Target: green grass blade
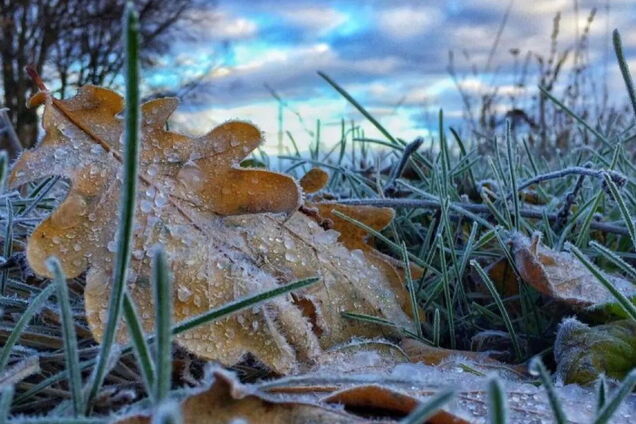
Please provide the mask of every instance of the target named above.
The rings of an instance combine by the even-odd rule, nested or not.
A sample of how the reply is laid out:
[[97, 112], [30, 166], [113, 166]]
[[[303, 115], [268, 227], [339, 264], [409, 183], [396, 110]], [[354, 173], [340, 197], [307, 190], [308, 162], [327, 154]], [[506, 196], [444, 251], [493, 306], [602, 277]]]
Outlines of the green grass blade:
[[84, 409], [84, 404], [82, 388], [82, 376], [79, 367], [79, 357], [77, 339], [66, 279], [59, 261], [56, 257], [52, 257], [46, 260], [47, 269], [54, 275], [54, 283], [57, 287], [57, 291], [58, 299], [61, 311], [61, 318], [64, 347], [64, 352], [66, 368], [69, 373], [69, 383], [74, 415], [72, 416], [77, 417], [81, 415]]
[[162, 248], [158, 248], [154, 253], [152, 267], [152, 283], [154, 294], [155, 315], [156, 357], [155, 361], [157, 373], [156, 386], [156, 393], [155, 397], [157, 402], [162, 402], [167, 396], [170, 389], [171, 382], [172, 362], [172, 337], [171, 332], [172, 310], [172, 289], [168, 266], [166, 262], [166, 258]]
[[440, 322], [441, 320], [439, 308], [435, 308], [433, 322], [433, 345], [437, 347], [439, 347], [440, 339]]
[[421, 321], [417, 296], [415, 287], [411, 272], [410, 264], [408, 256], [408, 251], [405, 244], [402, 242], [402, 258], [405, 265], [405, 269], [404, 273], [409, 294], [411, 304], [411, 308], [413, 312], [413, 316], [414, 320], [416, 333], [420, 339], [423, 336], [422, 331]]
[[633, 111], [636, 117], [636, 93], [629, 68], [623, 52], [621, 37], [617, 28], [613, 32], [613, 43], [615, 52], [621, 73], [623, 77], [628, 93], [630, 101]]
[[626, 312], [628, 316], [635, 320], [636, 320], [636, 307], [624, 294], [617, 290], [605, 275], [605, 274], [596, 267], [578, 248], [569, 243], [566, 243], [565, 248], [569, 250], [596, 278], [614, 297]]
[[539, 173], [536, 163], [534, 159], [534, 156], [530, 150], [530, 146], [529, 146], [526, 138], [524, 137], [522, 140], [524, 148], [525, 151], [533, 173], [533, 176], [537, 176]]
[[619, 256], [614, 252], [606, 247], [600, 244], [595, 241], [591, 241], [590, 246], [600, 255], [618, 267], [622, 271], [629, 276], [632, 283], [636, 284], [636, 269], [626, 262]]
[[9, 162], [7, 153], [5, 150], [1, 150], [0, 153], [0, 193], [4, 193], [5, 189], [5, 184], [7, 173], [9, 166]]
[[597, 384], [597, 416], [600, 414], [607, 401], [607, 385], [605, 376], [602, 373], [599, 377]]
[[599, 413], [593, 424], [603, 424], [608, 423], [613, 414], [614, 414], [626, 397], [629, 396], [636, 385], [636, 370], [632, 370], [623, 380], [620, 386], [612, 398], [613, 399], [608, 400]]
[[589, 229], [591, 225], [597, 210], [601, 204], [604, 196], [604, 191], [600, 189], [595, 197], [593, 203], [584, 218], [583, 223], [578, 230], [578, 236], [575, 243], [576, 247], [581, 247], [587, 244], [586, 243], [589, 238]]
[[494, 300], [500, 312], [501, 316], [508, 331], [509, 332], [515, 354], [518, 360], [522, 358], [522, 352], [519, 344], [517, 335], [509, 315], [501, 298], [498, 293], [494, 284], [490, 278], [476, 260], [471, 260], [470, 264], [478, 273]]
[[125, 288], [131, 254], [138, 171], [140, 112], [139, 105], [140, 101], [139, 92], [139, 20], [138, 15], [132, 3], [127, 3], [124, 17], [126, 100], [125, 119], [123, 173], [120, 201], [120, 221], [118, 227], [117, 250], [116, 254], [112, 289], [109, 301], [108, 312], [108, 318], [101, 343], [101, 348], [97, 364], [91, 377], [91, 384], [87, 399], [87, 407], [95, 398], [104, 380], [111, 349], [114, 342], [116, 330], [120, 319]]
[[323, 72], [317, 71], [318, 75], [324, 79], [328, 83], [341, 95], [350, 103], [367, 119], [389, 140], [394, 144], [398, 145], [402, 144], [396, 139], [358, 102], [343, 88]]
[[9, 416], [14, 393], [14, 389], [13, 386], [4, 387], [0, 395], [0, 424], [5, 424]]
[[632, 242], [633, 247], [636, 249], [636, 227], [631, 217], [631, 215], [618, 188], [612, 179], [608, 174], [603, 174], [605, 183], [609, 190], [613, 198], [617, 204], [622, 217], [624, 221]]
[[[13, 224], [14, 214], [13, 207], [11, 201], [8, 196], [5, 200], [5, 204], [7, 216], [6, 220], [4, 238], [3, 254], [4, 258], [8, 258], [11, 256], [13, 247]], [[0, 273], [0, 295], [4, 296], [5, 294], [8, 277], [8, 269], [3, 269]]]
[[183, 321], [174, 326], [171, 334], [175, 335], [207, 323], [220, 319], [248, 308], [253, 307], [260, 303], [270, 300], [275, 297], [312, 285], [319, 281], [320, 277], [313, 277], [298, 281], [251, 296], [236, 300], [197, 316]]
[[420, 424], [424, 423], [444, 406], [454, 398], [456, 392], [447, 389], [440, 392], [424, 403], [422, 403], [418, 406], [405, 418], [400, 421], [400, 424]]
[[553, 412], [554, 419], [557, 424], [567, 424], [568, 422], [559, 399], [557, 395], [550, 376], [543, 363], [539, 357], [535, 357], [530, 361], [529, 370], [533, 375], [540, 377], [547, 394], [549, 403]]
[[39, 293], [34, 299], [30, 301], [29, 305], [13, 328], [2, 349], [0, 356], [0, 373], [4, 370], [9, 360], [12, 348], [19, 339], [21, 334], [32, 318], [41, 308], [53, 293], [56, 288], [55, 284], [49, 284], [46, 288]]
[[156, 373], [155, 368], [147, 341], [134, 303], [131, 298], [129, 292], [124, 292], [123, 311], [131, 341], [134, 352], [137, 359], [146, 390], [150, 397], [154, 400], [155, 392], [155, 377]]
[[508, 424], [508, 413], [505, 393], [500, 380], [496, 377], [489, 380], [488, 385], [489, 422], [492, 424]]
[[514, 228], [519, 232], [521, 218], [520, 214], [519, 195], [517, 188], [517, 180], [515, 168], [515, 151], [513, 151], [513, 141], [511, 133], [511, 124], [509, 120], [506, 123], [506, 143], [508, 164], [510, 181], [511, 185], [510, 189], [512, 197], [514, 212]]
[[440, 261], [441, 273], [445, 303], [447, 314], [450, 344], [451, 349], [455, 349], [456, 341], [455, 327], [454, 310], [454, 305], [452, 300], [449, 276], [445, 253], [444, 237], [440, 234], [438, 238], [438, 248]]

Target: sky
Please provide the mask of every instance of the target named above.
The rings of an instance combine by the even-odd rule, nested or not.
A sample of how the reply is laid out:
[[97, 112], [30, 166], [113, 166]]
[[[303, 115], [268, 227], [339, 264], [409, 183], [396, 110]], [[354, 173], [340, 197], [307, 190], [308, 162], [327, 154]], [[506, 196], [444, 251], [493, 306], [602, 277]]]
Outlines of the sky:
[[[588, 63], [595, 81], [606, 82], [612, 101], [625, 101], [626, 97], [611, 46], [611, 30], [619, 28], [630, 66], [636, 72], [636, 0], [368, 0], [219, 0], [203, 4], [194, 13], [195, 21], [188, 23], [188, 37], [175, 40], [172, 50], [160, 63], [160, 67], [146, 72], [145, 78], [150, 88], [175, 87], [193, 79], [199, 81], [196, 90], [186, 95], [173, 121], [180, 130], [200, 135], [228, 119], [250, 120], [265, 132], [267, 151], [276, 152], [280, 128], [279, 102], [272, 94], [273, 90], [284, 102], [282, 129], [293, 134], [302, 147], [311, 142], [319, 119], [321, 124], [321, 140], [328, 145], [340, 139], [341, 119], [353, 120], [364, 128], [366, 136], [381, 138], [378, 132], [344, 99], [316, 73], [321, 70], [340, 84], [362, 104], [394, 135], [408, 141], [418, 136], [427, 136], [436, 131], [436, 114], [442, 108], [449, 124], [462, 126], [462, 101], [455, 82], [448, 72], [449, 52], [453, 52], [455, 70], [463, 90], [470, 95], [478, 95], [496, 84], [503, 95], [520, 90], [513, 85], [526, 54], [530, 54], [527, 85], [522, 94], [527, 98], [536, 93], [537, 56], [549, 54], [554, 15], [561, 13], [558, 41], [560, 50], [574, 47], [576, 36], [582, 34], [592, 8], [597, 10], [590, 28], [587, 53], [581, 58]], [[508, 9], [508, 16], [495, 51], [493, 45]], [[504, 102], [498, 106], [503, 112], [512, 106]]]

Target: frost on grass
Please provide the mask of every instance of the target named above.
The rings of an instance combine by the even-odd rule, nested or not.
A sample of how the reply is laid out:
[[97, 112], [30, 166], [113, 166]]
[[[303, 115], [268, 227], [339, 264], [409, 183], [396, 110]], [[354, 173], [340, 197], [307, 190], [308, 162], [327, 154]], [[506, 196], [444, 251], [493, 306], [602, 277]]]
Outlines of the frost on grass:
[[[223, 320], [194, 329], [175, 337], [178, 343], [203, 358], [234, 364], [249, 352], [275, 371], [286, 374], [297, 369], [300, 363], [311, 362], [325, 349], [356, 336], [373, 336], [392, 331], [357, 321], [344, 321], [340, 315], [343, 310], [382, 316], [403, 328], [412, 328], [412, 323], [400, 306], [405, 296], [404, 286], [395, 284], [396, 272], [359, 251], [352, 251], [337, 240], [339, 233], [326, 231], [313, 219], [296, 211], [303, 200], [298, 184], [288, 176], [263, 170], [237, 168], [237, 164], [262, 142], [261, 132], [247, 122], [231, 121], [219, 126], [203, 137], [191, 138], [166, 130], [166, 121], [177, 105], [175, 98], [153, 100], [142, 106], [141, 153], [133, 252], [128, 288], [138, 307], [146, 331], [153, 328], [152, 290], [149, 284], [151, 246], [162, 243], [169, 258], [174, 282], [174, 321], [178, 322], [247, 295], [267, 290], [301, 278], [319, 276], [322, 281], [315, 286]], [[58, 100], [40, 91], [31, 101], [33, 106], [45, 102], [43, 125], [47, 135], [36, 149], [24, 153], [13, 168], [9, 183], [12, 188], [44, 176], [60, 175], [71, 180], [71, 189], [65, 201], [35, 229], [28, 242], [27, 254], [30, 265], [40, 275], [50, 276], [44, 262], [50, 256], [57, 255], [68, 278], [87, 272], [85, 296], [86, 315], [95, 338], [100, 340], [106, 320], [117, 231], [119, 194], [121, 183], [122, 123], [118, 116], [124, 108], [122, 97], [110, 90], [86, 85], [70, 100]], [[126, 335], [122, 325], [118, 340], [125, 341]]]

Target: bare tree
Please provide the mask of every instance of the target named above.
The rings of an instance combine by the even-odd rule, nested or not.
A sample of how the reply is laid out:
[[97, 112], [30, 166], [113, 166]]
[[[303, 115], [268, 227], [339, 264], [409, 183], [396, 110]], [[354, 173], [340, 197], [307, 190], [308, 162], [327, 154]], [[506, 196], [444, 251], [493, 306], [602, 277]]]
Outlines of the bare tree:
[[[69, 88], [86, 84], [113, 85], [123, 65], [123, 51], [121, 43], [122, 15], [126, 0], [0, 0], [0, 57], [2, 68], [2, 86], [5, 106], [9, 109], [10, 118], [23, 145], [30, 148], [37, 138], [37, 116], [35, 111], [26, 108], [25, 103], [33, 87], [24, 70], [25, 65], [31, 65], [51, 83], [61, 97], [66, 95]], [[178, 25], [196, 5], [195, 0], [135, 0], [140, 15], [142, 58], [147, 64], [168, 48], [168, 36], [184, 29]], [[3, 139], [1, 147], [7, 146]]]

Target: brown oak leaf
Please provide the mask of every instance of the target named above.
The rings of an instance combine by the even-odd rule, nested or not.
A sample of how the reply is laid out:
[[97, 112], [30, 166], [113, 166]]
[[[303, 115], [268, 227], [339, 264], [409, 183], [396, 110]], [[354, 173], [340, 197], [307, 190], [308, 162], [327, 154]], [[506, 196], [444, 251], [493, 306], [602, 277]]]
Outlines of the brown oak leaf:
[[[412, 328], [412, 323], [400, 306], [394, 283], [385, 268], [339, 243], [312, 219], [296, 210], [303, 199], [298, 184], [288, 176], [263, 170], [238, 168], [238, 163], [262, 142], [261, 132], [248, 122], [229, 121], [196, 139], [166, 130], [166, 121], [177, 105], [177, 99], [157, 99], [142, 105], [140, 169], [132, 263], [127, 288], [135, 301], [147, 332], [153, 328], [152, 290], [149, 283], [151, 246], [162, 244], [170, 261], [174, 283], [174, 322], [180, 321], [249, 294], [274, 288], [300, 278], [320, 276], [321, 283], [226, 319], [195, 328], [176, 337], [176, 342], [199, 356], [232, 365], [249, 352], [278, 373], [290, 373], [319, 356], [323, 350], [356, 336], [365, 337], [392, 334], [392, 330], [340, 318], [343, 310], [383, 316], [404, 328]], [[46, 103], [43, 118], [45, 137], [36, 148], [23, 154], [14, 166], [9, 181], [11, 188], [49, 175], [60, 175], [71, 181], [69, 193], [57, 209], [36, 228], [28, 240], [27, 254], [30, 265], [40, 275], [51, 276], [43, 263], [48, 257], [57, 255], [68, 278], [86, 271], [85, 312], [95, 339], [100, 340], [106, 319], [117, 230], [122, 147], [121, 143], [123, 99], [111, 90], [86, 85], [70, 100], [56, 100], [47, 92], [40, 92], [32, 99], [32, 105]], [[122, 325], [118, 340], [127, 339]]]

